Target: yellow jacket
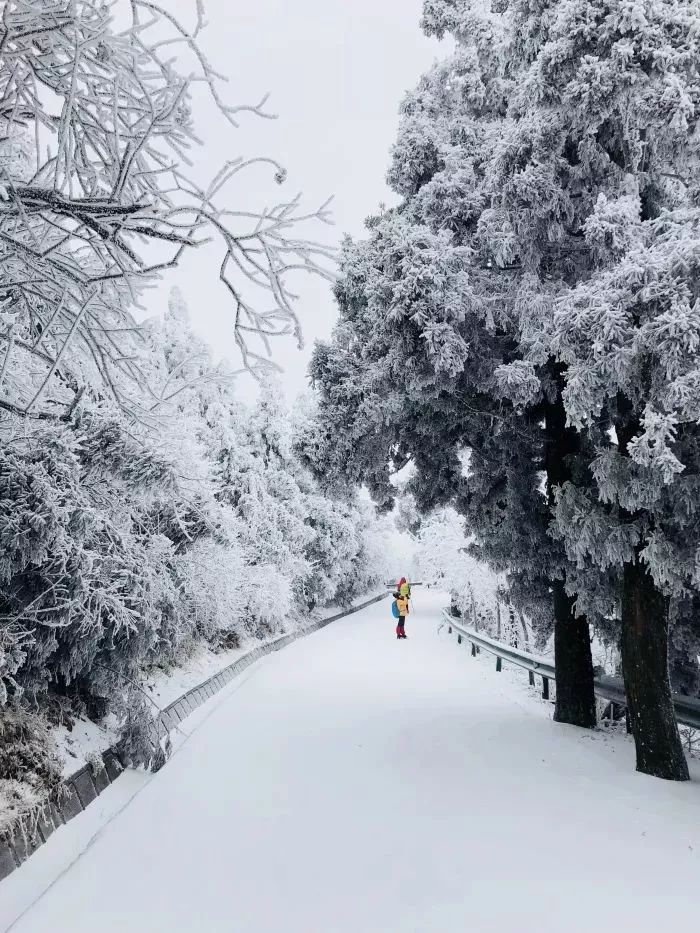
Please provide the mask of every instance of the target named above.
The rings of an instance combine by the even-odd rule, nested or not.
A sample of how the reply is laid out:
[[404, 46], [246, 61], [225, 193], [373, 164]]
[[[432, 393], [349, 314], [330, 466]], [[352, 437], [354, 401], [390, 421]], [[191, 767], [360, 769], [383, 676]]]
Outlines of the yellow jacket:
[[400, 590], [400, 595], [407, 598], [410, 597], [410, 585], [407, 581], [401, 585]]

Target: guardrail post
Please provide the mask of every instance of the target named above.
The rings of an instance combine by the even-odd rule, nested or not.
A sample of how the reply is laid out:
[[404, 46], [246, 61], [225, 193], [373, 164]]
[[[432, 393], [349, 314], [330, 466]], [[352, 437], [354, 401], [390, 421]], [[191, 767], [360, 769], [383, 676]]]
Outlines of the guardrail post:
[[501, 657], [497, 656], [496, 661], [496, 670], [497, 672], [501, 672], [502, 668], [502, 661]]
[[452, 634], [453, 630], [451, 624], [448, 628], [448, 633], [451, 634]]
[[529, 685], [531, 686], [535, 686], [535, 679], [534, 672], [531, 670], [528, 671], [529, 677]]
[[471, 645], [471, 653], [472, 657], [476, 657], [477, 651], [476, 646], [473, 642]]
[[460, 634], [457, 635], [457, 640], [458, 644], [462, 645], [462, 635]]
[[549, 678], [542, 676], [542, 698], [548, 701], [550, 697], [549, 684]]

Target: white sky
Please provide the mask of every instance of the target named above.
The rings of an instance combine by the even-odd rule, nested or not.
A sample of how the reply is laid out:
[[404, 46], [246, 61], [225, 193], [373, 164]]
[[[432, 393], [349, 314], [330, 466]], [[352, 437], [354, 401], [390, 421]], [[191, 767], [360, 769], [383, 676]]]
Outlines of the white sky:
[[[215, 68], [230, 78], [223, 91], [228, 103], [256, 103], [269, 90], [269, 108], [280, 116], [275, 122], [243, 114], [239, 131], [229, 127], [203, 95], [196, 97], [197, 129], [206, 146], [196, 153], [196, 174], [203, 182], [216, 172], [223, 161], [238, 156], [269, 155], [282, 162], [290, 174], [283, 189], [273, 183], [270, 170], [255, 169], [241, 184], [240, 204], [266, 206], [303, 191], [305, 205], [315, 208], [330, 195], [334, 195], [334, 229], [306, 232], [338, 241], [344, 232], [362, 236], [365, 218], [375, 212], [379, 203], [394, 201], [384, 181], [398, 120], [397, 113], [402, 96], [444, 50], [420, 32], [421, 0], [204, 0], [209, 24], [200, 42]], [[238, 364], [232, 337], [231, 305], [218, 281], [219, 249], [198, 249], [177, 272], [168, 277], [167, 288], [158, 295], [159, 311], [164, 305], [170, 285], [177, 284], [186, 297], [194, 327], [213, 346], [215, 357], [228, 356]], [[285, 368], [284, 383], [291, 397], [306, 386], [306, 368], [314, 338], [329, 336], [336, 313], [330, 284], [300, 276], [293, 284], [300, 297], [298, 305], [307, 347], [301, 354], [290, 337], [276, 341], [274, 359]], [[168, 8], [191, 23], [192, 0], [169, 0]]]

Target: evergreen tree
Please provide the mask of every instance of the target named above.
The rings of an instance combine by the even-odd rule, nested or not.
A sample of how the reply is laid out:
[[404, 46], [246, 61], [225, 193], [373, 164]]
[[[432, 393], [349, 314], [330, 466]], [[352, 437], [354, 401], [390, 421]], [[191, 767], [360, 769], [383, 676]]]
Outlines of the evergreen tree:
[[[403, 119], [388, 178], [404, 200], [399, 208], [374, 220], [367, 243], [346, 246], [338, 297], [342, 316], [331, 347], [318, 347], [310, 370], [322, 393], [323, 411], [316, 437], [309, 445], [309, 458], [354, 482], [361, 475], [381, 501], [391, 502], [390, 472], [411, 459], [417, 471], [411, 486], [422, 509], [454, 501], [466, 517], [479, 542], [473, 549], [496, 570], [509, 572], [513, 597], [542, 625], [554, 617], [559, 681], [555, 718], [589, 727], [596, 721], [588, 625], [565, 588], [569, 563], [562, 547], [548, 535], [549, 505], [577, 450], [577, 436], [565, 426], [560, 379], [552, 362], [536, 369], [522, 359], [519, 323], [524, 299], [537, 291], [536, 273], [523, 265], [521, 254], [533, 248], [530, 236], [514, 232], [504, 211], [494, 205], [492, 154], [512, 125], [507, 105], [517, 78], [517, 63], [507, 64], [506, 37], [497, 21], [469, 13], [463, 3], [458, 15], [456, 55], [430, 72], [403, 104]], [[467, 447], [472, 453], [465, 471], [459, 454]], [[545, 470], [549, 503], [542, 494]]]
[[[629, 3], [622, 0], [500, 0], [492, 5], [468, 0], [425, 0], [424, 27], [438, 36], [450, 31], [458, 44], [454, 57], [431, 71], [406, 101], [388, 179], [404, 201], [373, 222], [367, 243], [347, 247], [339, 296], [342, 319], [331, 347], [318, 348], [311, 368], [330, 410], [308, 450], [321, 463], [339, 424], [348, 442], [336, 458], [340, 476], [367, 475], [379, 496], [390, 496], [389, 471], [412, 459], [417, 471], [413, 485], [421, 507], [453, 499], [467, 516], [492, 567], [509, 571], [513, 597], [537, 602], [537, 592], [552, 592], [558, 677], [557, 718], [588, 725], [593, 719], [592, 670], [587, 617], [609, 634], [620, 617], [623, 665], [640, 771], [681, 780], [688, 776], [673, 716], [667, 661], [668, 621], [677, 617], [687, 632], [696, 600], [694, 579], [695, 527], [696, 312], [695, 263], [697, 183], [698, 11], [675, 0]], [[459, 468], [461, 448], [471, 451], [467, 472]]]
[[[570, 424], [590, 439], [589, 474], [583, 487], [574, 476], [559, 478], [555, 527], [573, 560], [614, 572], [621, 582], [622, 663], [640, 770], [663, 777], [687, 779], [687, 768], [675, 725], [667, 663], [669, 599], [688, 598], [689, 567], [673, 552], [676, 541], [693, 546], [695, 524], [696, 416], [688, 386], [694, 382], [697, 353], [695, 293], [697, 228], [695, 171], [698, 159], [697, 121], [700, 98], [698, 12], [675, 0], [629, 3], [613, 0], [530, 4], [514, 1], [501, 6], [512, 18], [513, 46], [529, 63], [510, 106], [518, 122], [495, 155], [503, 204], [512, 227], [526, 227], [535, 246], [548, 238], [552, 246], [544, 253], [561, 268], [561, 282], [547, 309], [527, 307], [520, 326], [527, 359], [534, 367], [553, 355], [561, 367], [564, 406]], [[668, 574], [672, 563], [679, 576]]]

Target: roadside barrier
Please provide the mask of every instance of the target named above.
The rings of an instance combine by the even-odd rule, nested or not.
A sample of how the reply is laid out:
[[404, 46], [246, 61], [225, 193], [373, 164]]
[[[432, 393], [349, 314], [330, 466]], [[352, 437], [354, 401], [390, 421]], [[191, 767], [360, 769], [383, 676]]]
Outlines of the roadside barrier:
[[[101, 767], [86, 765], [63, 781], [57, 793], [46, 803], [25, 815], [12, 827], [7, 830], [0, 842], [0, 882], [25, 861], [59, 829], [84, 810], [124, 772], [126, 765], [116, 747], [111, 747], [101, 754]], [[199, 685], [191, 689], [160, 712], [149, 730], [154, 753], [160, 751], [163, 738], [168, 740], [171, 732], [200, 706], [215, 695], [258, 659], [278, 651], [297, 640], [388, 597], [389, 593], [383, 592], [355, 606], [319, 620], [256, 647]]]
[[[503, 660], [529, 671], [530, 683], [534, 685], [536, 675], [542, 679], [542, 698], [549, 699], [550, 682], [556, 680], [556, 673], [553, 660], [532, 654], [507, 645], [476, 631], [451, 614], [448, 609], [443, 609], [443, 616], [449, 632], [457, 634], [457, 640], [460, 645], [464, 641], [470, 644], [472, 657], [482, 650], [496, 657], [496, 670], [501, 672]], [[594, 688], [596, 695], [626, 710], [626, 700], [624, 684], [621, 678], [604, 675], [594, 678]], [[678, 723], [700, 730], [700, 700], [675, 694], [673, 699]]]

